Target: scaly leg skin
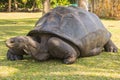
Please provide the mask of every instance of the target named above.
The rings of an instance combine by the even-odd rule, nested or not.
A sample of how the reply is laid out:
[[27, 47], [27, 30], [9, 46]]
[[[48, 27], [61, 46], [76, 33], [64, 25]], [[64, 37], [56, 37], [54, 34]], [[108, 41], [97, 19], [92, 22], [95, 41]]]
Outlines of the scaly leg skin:
[[114, 52], [114, 53], [118, 52], [118, 49], [112, 41], [113, 40], [109, 40], [104, 46], [105, 51], [108, 52]]
[[41, 61], [45, 61], [49, 59], [49, 54], [47, 53], [38, 53], [36, 54], [32, 54], [32, 57], [36, 60]]
[[77, 53], [73, 47], [67, 43], [60, 39], [55, 37], [53, 37], [49, 39], [48, 42], [48, 49], [50, 53], [51, 56], [55, 58], [58, 58], [63, 59], [63, 63], [67, 64], [71, 64], [74, 63], [77, 57]]
[[18, 60], [22, 60], [23, 59], [23, 55], [16, 55], [14, 51], [11, 49], [9, 49], [7, 53], [7, 59], [13, 61]]
[[86, 57], [99, 55], [102, 51], [102, 48], [100, 47], [96, 48], [95, 48], [90, 51], [88, 55], [86, 55]]

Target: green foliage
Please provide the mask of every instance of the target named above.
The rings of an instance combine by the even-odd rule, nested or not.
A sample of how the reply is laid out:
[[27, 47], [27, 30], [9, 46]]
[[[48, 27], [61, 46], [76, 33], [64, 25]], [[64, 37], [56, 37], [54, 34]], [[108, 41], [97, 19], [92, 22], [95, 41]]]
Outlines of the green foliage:
[[7, 0], [0, 0], [0, 4], [3, 3], [5, 3], [9, 1]]
[[7, 0], [0, 0], [0, 11], [4, 11], [6, 9], [7, 3], [5, 3], [9, 1]]
[[35, 0], [36, 4], [38, 8], [43, 8], [42, 1], [43, 0]]
[[26, 7], [27, 8], [32, 8], [34, 0], [27, 0]]
[[72, 4], [76, 4], [78, 0], [70, 0], [68, 1]]
[[[27, 8], [31, 9], [33, 5], [34, 1], [36, 3], [36, 7], [39, 8], [43, 8], [43, 5], [42, 4], [44, 0], [16, 0], [18, 3], [18, 7], [21, 8]], [[50, 0], [51, 2], [51, 7], [53, 8], [57, 6], [63, 6], [71, 4], [70, 3], [70, 1], [68, 0]], [[8, 4], [8, 0], [0, 0], [0, 11], [2, 11], [6, 10], [7, 12]], [[12, 0], [12, 9], [13, 7], [12, 11], [14, 8], [14, 0]]]
[[69, 0], [51, 0], [51, 3], [52, 7], [63, 6], [69, 5], [70, 4]]
[[[38, 18], [32, 19], [26, 19], [22, 18], [24, 19], [0, 19], [0, 80], [120, 80], [120, 52], [116, 53], [102, 52], [100, 55], [92, 57], [80, 58], [73, 64], [70, 65], [62, 64], [60, 60], [57, 60], [55, 59], [43, 62], [39, 62], [35, 61], [28, 56], [24, 56], [25, 58], [24, 60], [12, 61], [8, 61], [6, 58], [6, 53], [8, 49], [5, 45], [4, 41], [7, 39], [15, 36], [26, 35], [33, 27]], [[102, 21], [106, 27], [112, 34], [112, 39], [118, 47], [120, 50], [120, 37], [119, 39], [120, 33], [120, 29], [119, 25], [120, 25], [119, 21], [111, 20], [102, 20]]]
[[22, 0], [22, 3], [26, 4], [27, 2], [27, 0]]

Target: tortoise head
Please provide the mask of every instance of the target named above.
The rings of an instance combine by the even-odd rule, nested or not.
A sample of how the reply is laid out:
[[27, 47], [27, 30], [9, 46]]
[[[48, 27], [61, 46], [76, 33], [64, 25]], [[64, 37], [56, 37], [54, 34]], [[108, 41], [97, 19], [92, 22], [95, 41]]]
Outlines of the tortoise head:
[[39, 48], [39, 43], [32, 38], [33, 37], [27, 36], [19, 36], [11, 38], [6, 41], [6, 46], [10, 49], [19, 51], [23, 51], [27, 54], [31, 54], [32, 51], [36, 51], [37, 48]]
[[24, 48], [25, 45], [27, 41], [26, 38], [26, 36], [19, 36], [11, 38], [7, 40], [6, 39], [6, 43], [5, 41], [7, 47], [11, 49], [20, 49]]

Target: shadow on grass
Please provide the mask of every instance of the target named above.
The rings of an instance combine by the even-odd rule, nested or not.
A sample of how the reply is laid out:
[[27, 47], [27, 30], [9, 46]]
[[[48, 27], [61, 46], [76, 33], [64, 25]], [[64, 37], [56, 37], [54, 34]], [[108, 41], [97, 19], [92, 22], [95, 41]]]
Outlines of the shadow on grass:
[[9, 38], [17, 36], [23, 36], [27, 35], [27, 33], [34, 27], [32, 26], [11, 26], [7, 27], [9, 26], [3, 26], [5, 27], [0, 27], [0, 31], [1, 29], [0, 34], [0, 41], [4, 41]]
[[0, 19], [0, 25], [4, 25], [17, 24], [33, 24], [39, 19], [33, 18], [35, 19], [31, 18], [33, 19], [11, 19], [13, 20]]

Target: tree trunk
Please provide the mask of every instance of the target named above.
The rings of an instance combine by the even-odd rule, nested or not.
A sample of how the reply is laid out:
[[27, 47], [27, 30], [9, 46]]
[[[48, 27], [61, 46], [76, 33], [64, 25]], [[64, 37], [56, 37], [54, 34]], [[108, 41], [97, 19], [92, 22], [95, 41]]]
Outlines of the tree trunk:
[[44, 0], [43, 3], [43, 14], [47, 13], [48, 11], [49, 13], [50, 7], [50, 0]]
[[88, 0], [79, 0], [78, 2], [78, 6], [88, 11]]
[[36, 6], [36, 2], [34, 0], [32, 7], [32, 11], [35, 11]]
[[91, 12], [93, 12], [94, 14], [95, 8], [95, 0], [92, 0], [91, 4], [92, 2], [92, 8]]
[[11, 4], [12, 0], [8, 0], [8, 12], [11, 12]]
[[14, 3], [15, 11], [19, 10], [18, 9], [18, 4], [16, 0], [14, 0]]

